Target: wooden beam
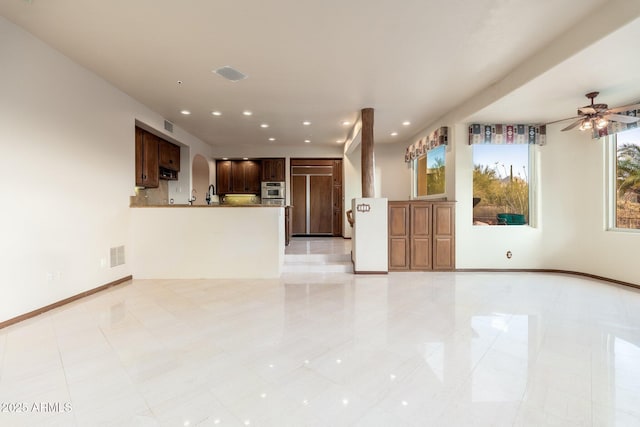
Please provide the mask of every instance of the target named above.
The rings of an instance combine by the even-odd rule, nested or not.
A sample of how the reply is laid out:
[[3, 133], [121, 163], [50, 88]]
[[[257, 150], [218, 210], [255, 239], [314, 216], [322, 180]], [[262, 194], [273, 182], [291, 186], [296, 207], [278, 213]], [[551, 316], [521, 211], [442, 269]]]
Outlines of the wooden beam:
[[362, 126], [361, 151], [362, 186], [362, 197], [367, 198], [374, 197], [374, 136], [373, 132], [374, 124], [374, 108], [365, 108], [361, 110]]

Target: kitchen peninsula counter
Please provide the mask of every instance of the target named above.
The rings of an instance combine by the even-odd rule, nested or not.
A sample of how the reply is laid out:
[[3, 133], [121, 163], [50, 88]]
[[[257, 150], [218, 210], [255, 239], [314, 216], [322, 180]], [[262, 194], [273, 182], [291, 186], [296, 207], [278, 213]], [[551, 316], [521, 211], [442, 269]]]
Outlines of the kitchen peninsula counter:
[[[284, 262], [285, 236], [284, 206], [264, 205], [223, 205], [177, 205], [131, 206], [130, 211], [132, 235], [130, 256], [133, 276], [138, 279], [202, 279], [225, 278], [275, 278], [280, 276]], [[261, 209], [257, 208], [282, 208], [278, 209]]]

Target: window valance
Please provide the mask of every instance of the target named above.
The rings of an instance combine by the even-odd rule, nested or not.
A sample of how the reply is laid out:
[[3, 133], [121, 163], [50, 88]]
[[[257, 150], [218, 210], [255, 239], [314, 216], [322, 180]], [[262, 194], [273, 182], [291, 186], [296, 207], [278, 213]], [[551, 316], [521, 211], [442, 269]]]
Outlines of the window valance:
[[[630, 123], [625, 123], [614, 121], [609, 121], [606, 127], [599, 129], [593, 125], [592, 138], [596, 139], [604, 136], [611, 135], [628, 130], [638, 128], [638, 122]], [[628, 110], [630, 111], [616, 113], [616, 114], [629, 116], [636, 117], [640, 117], [640, 110]]]
[[437, 129], [429, 135], [424, 137], [407, 147], [405, 154], [405, 162], [409, 162], [424, 154], [429, 150], [441, 145], [448, 145], [448, 127], [444, 126]]
[[545, 145], [546, 141], [546, 125], [520, 124], [471, 124], [469, 127], [469, 144], [530, 144]]

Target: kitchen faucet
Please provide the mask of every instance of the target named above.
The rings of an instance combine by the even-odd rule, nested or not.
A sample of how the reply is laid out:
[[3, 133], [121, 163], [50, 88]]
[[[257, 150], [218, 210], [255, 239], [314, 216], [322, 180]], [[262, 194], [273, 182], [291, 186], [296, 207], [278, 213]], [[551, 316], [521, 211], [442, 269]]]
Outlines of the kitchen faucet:
[[210, 185], [206, 196], [206, 201], [209, 206], [211, 203], [212, 197], [215, 192], [215, 187], [212, 185]]
[[193, 205], [193, 203], [196, 199], [196, 197], [194, 193], [196, 193], [196, 189], [194, 188], [191, 193], [192, 193], [191, 197], [188, 201], [189, 205]]

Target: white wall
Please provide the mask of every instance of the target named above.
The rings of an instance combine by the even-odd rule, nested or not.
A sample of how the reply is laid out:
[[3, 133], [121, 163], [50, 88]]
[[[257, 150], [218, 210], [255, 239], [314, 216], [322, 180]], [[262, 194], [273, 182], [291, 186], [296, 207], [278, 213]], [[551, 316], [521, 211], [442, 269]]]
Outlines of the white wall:
[[[134, 122], [138, 119], [158, 129], [163, 129], [163, 119], [128, 96], [0, 16], [0, 138], [3, 156], [2, 178], [0, 182], [0, 196], [3, 200], [0, 227], [0, 322], [132, 274], [130, 263], [112, 269], [102, 264], [108, 263], [109, 248], [122, 245], [129, 249], [129, 196], [134, 195]], [[172, 138], [190, 146], [192, 155], [199, 153], [209, 156], [209, 149], [200, 141], [177, 129]]]
[[554, 125], [549, 130], [548, 145], [542, 148], [542, 163], [541, 168], [543, 249], [541, 256], [545, 265], [550, 268], [573, 270], [633, 283], [640, 284], [640, 273], [636, 267], [640, 250], [640, 232], [619, 232], [607, 230], [605, 208], [606, 203], [605, 152], [607, 140], [592, 140], [590, 136], [577, 130], [570, 132], [560, 132], [561, 125]]
[[402, 144], [395, 143], [393, 144], [376, 144], [374, 149], [375, 151], [375, 172], [376, 186], [379, 186], [379, 193], [376, 191], [376, 197], [382, 197], [391, 200], [409, 200], [411, 193], [411, 180], [412, 176], [411, 172], [410, 163], [404, 163], [404, 157], [406, 146]]
[[[473, 155], [472, 146], [468, 145], [468, 124], [457, 124], [455, 128], [455, 139], [451, 142], [455, 147], [455, 172], [456, 176], [455, 185], [456, 215], [456, 268], [546, 268], [541, 256], [542, 248], [542, 227], [516, 226], [503, 227], [491, 226], [473, 226]], [[510, 260], [506, 255], [507, 251], [511, 251], [513, 255]]]
[[132, 245], [131, 258], [134, 277], [144, 279], [172, 279], [227, 278], [278, 278], [284, 261], [284, 207], [205, 207], [137, 208], [131, 209], [131, 223]]

